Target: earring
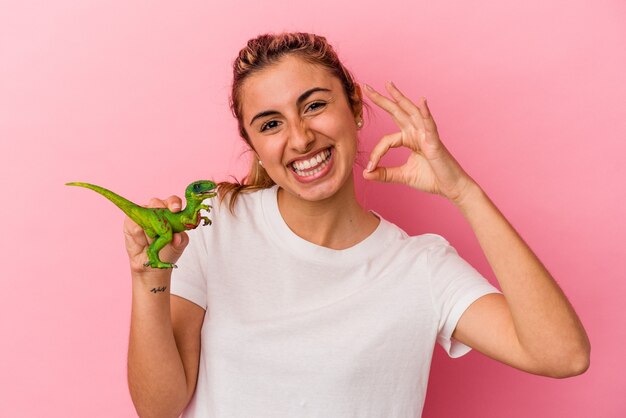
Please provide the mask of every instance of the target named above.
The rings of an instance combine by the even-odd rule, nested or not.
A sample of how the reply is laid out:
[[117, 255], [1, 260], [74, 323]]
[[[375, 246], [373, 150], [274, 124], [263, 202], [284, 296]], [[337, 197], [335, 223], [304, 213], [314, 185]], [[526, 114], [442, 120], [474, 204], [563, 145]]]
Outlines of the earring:
[[360, 118], [357, 122], [357, 127], [360, 128], [363, 126], [363, 120], [361, 119]]
[[260, 166], [263, 166], [263, 164], [261, 160], [258, 161], [260, 162], [258, 162]]

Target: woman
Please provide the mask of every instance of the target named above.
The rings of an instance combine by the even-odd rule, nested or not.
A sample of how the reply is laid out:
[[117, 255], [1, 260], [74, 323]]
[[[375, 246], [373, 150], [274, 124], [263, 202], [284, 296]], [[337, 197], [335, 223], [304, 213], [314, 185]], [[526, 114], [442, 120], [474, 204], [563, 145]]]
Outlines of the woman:
[[[574, 376], [587, 370], [590, 344], [578, 317], [551, 276], [486, 195], [443, 146], [425, 99], [412, 103], [391, 82], [386, 85], [389, 98], [366, 86], [361, 90], [322, 36], [295, 33], [261, 36], [248, 42], [234, 63], [232, 109], [239, 122], [240, 133], [253, 152], [253, 164], [244, 184], [220, 184], [220, 199], [229, 203], [213, 202], [213, 226], [177, 235], [164, 254], [164, 259], [179, 260], [176, 272], [144, 268], [146, 236], [130, 219], [125, 222], [126, 243], [132, 270], [133, 298], [129, 352], [129, 387], [140, 416], [177, 416], [186, 408], [186, 416], [325, 416], [413, 417], [421, 414], [434, 342], [439, 342], [453, 358], [473, 348], [497, 360], [527, 372], [554, 377]], [[357, 202], [352, 171], [357, 151], [357, 134], [363, 123], [363, 94], [391, 115], [400, 131], [383, 137], [372, 152], [363, 176], [369, 180], [401, 183], [426, 192], [440, 194], [456, 205], [471, 225], [501, 287], [502, 294], [459, 257], [445, 239], [433, 234], [411, 237]], [[390, 169], [377, 164], [391, 147], [408, 147], [412, 152], [404, 165]], [[150, 205], [180, 210], [181, 200], [174, 196], [164, 200], [153, 199]]]

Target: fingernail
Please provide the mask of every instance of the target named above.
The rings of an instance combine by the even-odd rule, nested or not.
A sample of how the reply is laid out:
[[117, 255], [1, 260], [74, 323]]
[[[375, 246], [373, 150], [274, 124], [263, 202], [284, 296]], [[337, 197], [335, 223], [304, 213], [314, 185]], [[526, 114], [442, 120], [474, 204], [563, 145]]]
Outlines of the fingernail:
[[366, 170], [367, 172], [371, 172], [374, 168], [374, 165], [372, 161], [369, 161], [367, 165]]
[[393, 88], [397, 88], [393, 82], [389, 80], [388, 82]]
[[365, 83], [363, 84], [366, 89], [371, 92], [375, 91], [367, 84]]
[[177, 203], [173, 203], [171, 207], [171, 208], [175, 210], [179, 210], [181, 209], [181, 205]]

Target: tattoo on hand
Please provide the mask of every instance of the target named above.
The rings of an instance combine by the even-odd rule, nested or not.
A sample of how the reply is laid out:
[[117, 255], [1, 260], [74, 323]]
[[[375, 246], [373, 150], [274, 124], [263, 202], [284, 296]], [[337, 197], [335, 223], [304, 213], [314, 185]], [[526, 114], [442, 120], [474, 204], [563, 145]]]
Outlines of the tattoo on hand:
[[162, 287], [154, 288], [150, 290], [152, 293], [165, 292], [165, 290], [168, 288], [165, 286]]

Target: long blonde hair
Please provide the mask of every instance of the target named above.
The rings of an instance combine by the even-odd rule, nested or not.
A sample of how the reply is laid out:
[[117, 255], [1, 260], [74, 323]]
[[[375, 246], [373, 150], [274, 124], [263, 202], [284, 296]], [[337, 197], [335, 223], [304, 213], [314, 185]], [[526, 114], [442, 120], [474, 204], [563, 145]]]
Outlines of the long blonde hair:
[[[245, 129], [242, 117], [241, 91], [244, 81], [249, 77], [276, 63], [287, 55], [296, 55], [310, 63], [320, 65], [328, 70], [340, 80], [348, 101], [356, 116], [361, 116], [363, 104], [360, 88], [349, 71], [343, 66], [334, 50], [324, 37], [308, 33], [295, 32], [276, 34], [264, 34], [248, 41], [247, 46], [240, 51], [233, 64], [233, 81], [230, 102], [231, 111], [237, 119], [240, 136], [252, 150], [250, 139]], [[222, 182], [218, 184], [218, 193], [222, 202], [229, 195], [229, 207], [232, 212], [239, 194], [272, 187], [275, 183], [269, 176], [258, 160], [257, 156], [253, 153], [251, 165], [248, 173], [241, 182]]]

